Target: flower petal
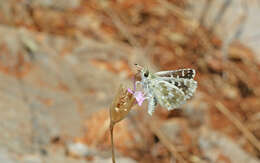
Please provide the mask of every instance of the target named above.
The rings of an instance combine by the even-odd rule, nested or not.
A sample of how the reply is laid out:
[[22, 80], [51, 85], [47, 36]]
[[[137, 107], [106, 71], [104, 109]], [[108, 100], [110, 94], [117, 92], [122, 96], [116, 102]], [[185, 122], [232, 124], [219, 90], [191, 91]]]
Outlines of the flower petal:
[[128, 87], [128, 92], [132, 94], [134, 94], [134, 92], [129, 88]]
[[134, 93], [134, 95], [139, 106], [141, 106], [144, 100], [146, 99], [141, 91], [138, 91]]

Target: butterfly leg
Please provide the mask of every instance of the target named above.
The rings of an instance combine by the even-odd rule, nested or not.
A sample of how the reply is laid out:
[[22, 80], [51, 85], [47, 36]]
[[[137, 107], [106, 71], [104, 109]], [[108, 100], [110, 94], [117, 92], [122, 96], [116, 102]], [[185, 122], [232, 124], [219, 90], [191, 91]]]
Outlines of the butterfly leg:
[[152, 115], [154, 111], [157, 104], [157, 99], [153, 96], [149, 98], [148, 103], [148, 114], [151, 115]]

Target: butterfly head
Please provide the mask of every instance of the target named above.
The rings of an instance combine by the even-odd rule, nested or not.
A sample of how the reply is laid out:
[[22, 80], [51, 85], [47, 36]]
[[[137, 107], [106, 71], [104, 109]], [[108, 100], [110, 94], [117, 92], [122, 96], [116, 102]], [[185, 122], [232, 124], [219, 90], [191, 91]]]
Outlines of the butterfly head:
[[151, 74], [148, 69], [146, 69], [142, 67], [137, 64], [134, 65], [137, 67], [138, 73], [139, 78], [140, 76], [141, 81], [147, 83], [145, 82], [149, 82], [147, 81], [151, 78]]
[[141, 75], [142, 79], [146, 79], [149, 78], [150, 75], [149, 70], [145, 69], [147, 70], [143, 69], [145, 70], [141, 71]]

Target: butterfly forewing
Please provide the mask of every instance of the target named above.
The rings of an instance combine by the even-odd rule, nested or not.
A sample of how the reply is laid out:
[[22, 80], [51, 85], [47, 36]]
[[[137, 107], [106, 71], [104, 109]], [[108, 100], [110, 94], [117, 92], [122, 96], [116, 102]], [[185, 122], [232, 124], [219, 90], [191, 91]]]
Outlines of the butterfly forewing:
[[154, 74], [160, 77], [168, 77], [177, 78], [192, 79], [194, 78], [196, 73], [194, 69], [179, 69], [179, 70], [163, 71], [161, 71]]

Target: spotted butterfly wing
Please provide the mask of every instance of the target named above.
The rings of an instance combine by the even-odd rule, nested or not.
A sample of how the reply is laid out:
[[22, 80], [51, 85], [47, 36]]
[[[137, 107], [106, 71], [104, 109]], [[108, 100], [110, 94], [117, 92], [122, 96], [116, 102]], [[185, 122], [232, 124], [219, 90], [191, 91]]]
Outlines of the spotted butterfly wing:
[[193, 69], [179, 69], [179, 70], [163, 71], [157, 72], [154, 74], [160, 77], [168, 77], [177, 78], [192, 79], [195, 77], [196, 71]]
[[197, 82], [194, 80], [192, 79], [194, 78], [196, 73], [194, 69], [181, 69], [177, 70], [167, 71], [161, 71], [154, 74], [162, 78], [160, 79], [163, 80], [175, 85], [178, 88], [183, 91], [183, 92], [185, 96], [185, 100], [190, 98], [194, 93], [197, 87]]
[[174, 85], [183, 92], [185, 96], [185, 100], [186, 100], [192, 97], [195, 92], [197, 87], [197, 83], [196, 81], [192, 79], [176, 78], [161, 78], [165, 81], [169, 83]]
[[172, 84], [166, 81], [160, 80], [154, 80], [151, 85], [153, 88], [153, 93], [156, 99], [161, 106], [166, 108], [169, 110], [171, 110], [178, 107], [184, 103], [185, 101], [185, 96], [183, 92], [179, 88]]

